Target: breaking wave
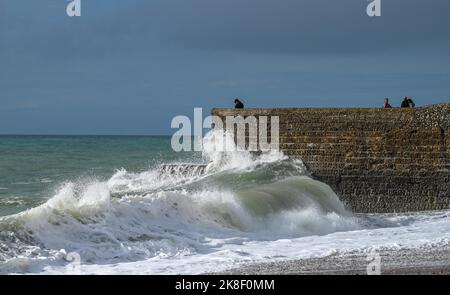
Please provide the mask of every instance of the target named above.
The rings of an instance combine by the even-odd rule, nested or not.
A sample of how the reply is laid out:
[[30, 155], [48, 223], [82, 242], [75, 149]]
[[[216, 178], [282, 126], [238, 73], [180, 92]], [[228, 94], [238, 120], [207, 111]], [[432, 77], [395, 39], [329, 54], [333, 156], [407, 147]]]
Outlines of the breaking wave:
[[344, 206], [333, 191], [325, 184], [311, 179], [301, 161], [289, 159], [279, 152], [272, 152], [256, 156], [244, 151], [224, 152], [215, 151], [211, 133], [205, 139], [204, 163], [167, 164], [140, 173], [118, 170], [107, 182], [94, 179], [63, 183], [54, 196], [41, 206], [0, 219], [0, 273], [39, 273], [54, 267], [64, 267], [68, 262], [64, 259], [70, 251], [78, 253], [85, 265], [121, 265], [128, 262], [168, 259], [172, 261], [186, 257], [195, 257], [222, 251], [226, 245], [228, 250], [250, 243], [268, 243], [272, 241], [310, 236], [324, 235], [336, 232], [361, 229], [362, 225]]

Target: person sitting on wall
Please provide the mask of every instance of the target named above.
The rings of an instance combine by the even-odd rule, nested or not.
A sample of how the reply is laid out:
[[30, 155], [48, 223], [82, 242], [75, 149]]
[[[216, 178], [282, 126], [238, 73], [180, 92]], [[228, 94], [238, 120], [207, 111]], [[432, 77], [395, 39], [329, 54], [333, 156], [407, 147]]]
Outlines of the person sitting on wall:
[[235, 108], [236, 109], [242, 109], [244, 108], [244, 104], [238, 99], [236, 99], [234, 100]]
[[385, 98], [384, 103], [384, 108], [392, 108], [392, 107], [389, 103], [389, 98]]
[[401, 104], [401, 107], [404, 108], [410, 107], [408, 99], [409, 98], [405, 96]]
[[401, 104], [402, 109], [403, 108], [410, 107], [412, 108], [415, 107], [415, 104], [412, 99], [407, 97], [408, 96], [405, 96]]

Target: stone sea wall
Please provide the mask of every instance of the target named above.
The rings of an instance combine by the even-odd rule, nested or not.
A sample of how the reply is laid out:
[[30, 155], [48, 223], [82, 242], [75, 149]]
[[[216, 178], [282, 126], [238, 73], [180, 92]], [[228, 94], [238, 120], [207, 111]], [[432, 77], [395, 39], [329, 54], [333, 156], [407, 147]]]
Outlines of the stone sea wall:
[[212, 114], [220, 117], [224, 120], [226, 116], [278, 116], [280, 125], [279, 135], [280, 141], [280, 149], [288, 156], [302, 159], [310, 172], [312, 177], [330, 185], [344, 203], [354, 212], [397, 212], [450, 209], [450, 104], [440, 104], [410, 109], [320, 108], [242, 109], [213, 109]]

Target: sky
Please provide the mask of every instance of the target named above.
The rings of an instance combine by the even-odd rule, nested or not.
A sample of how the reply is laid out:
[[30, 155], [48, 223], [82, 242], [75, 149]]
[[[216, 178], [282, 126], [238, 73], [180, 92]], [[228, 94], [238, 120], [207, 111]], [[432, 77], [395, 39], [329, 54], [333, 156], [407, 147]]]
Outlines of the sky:
[[370, 18], [366, 13], [368, 0], [81, 0], [81, 17], [69, 17], [66, 13], [67, 0], [0, 0], [0, 134], [66, 134], [169, 135], [177, 130], [170, 128], [172, 117], [179, 115], [192, 116], [194, 107], [202, 107], [206, 117], [213, 107], [232, 107], [234, 98], [241, 97], [247, 107], [381, 107], [385, 97], [389, 97], [393, 106], [399, 106], [402, 96], [411, 96], [420, 105], [450, 101], [450, 0], [382, 0], [382, 16]]

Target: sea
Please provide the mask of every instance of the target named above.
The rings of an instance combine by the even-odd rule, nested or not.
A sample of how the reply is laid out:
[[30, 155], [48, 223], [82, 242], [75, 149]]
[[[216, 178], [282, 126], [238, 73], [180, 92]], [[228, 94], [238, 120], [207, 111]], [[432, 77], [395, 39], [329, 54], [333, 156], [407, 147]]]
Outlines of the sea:
[[377, 251], [407, 249], [430, 249], [450, 245], [450, 211], [378, 214], [357, 214], [352, 212], [327, 185], [311, 178], [301, 159], [290, 159], [277, 150], [257, 155], [244, 151], [218, 150], [215, 135], [212, 131], [203, 138], [203, 152], [175, 152], [171, 147], [171, 138], [160, 136], [0, 136], [0, 274], [195, 274], [219, 272], [246, 264], [351, 254], [372, 254]]

